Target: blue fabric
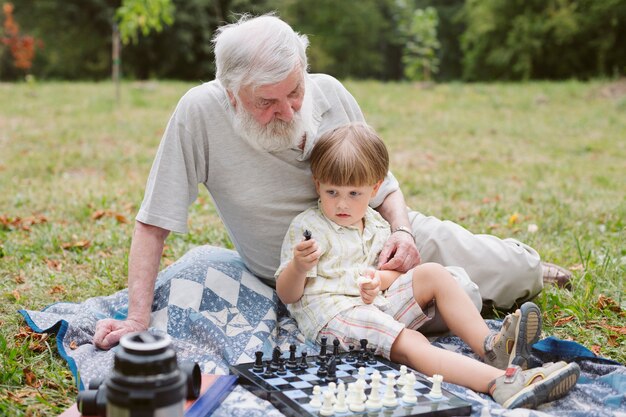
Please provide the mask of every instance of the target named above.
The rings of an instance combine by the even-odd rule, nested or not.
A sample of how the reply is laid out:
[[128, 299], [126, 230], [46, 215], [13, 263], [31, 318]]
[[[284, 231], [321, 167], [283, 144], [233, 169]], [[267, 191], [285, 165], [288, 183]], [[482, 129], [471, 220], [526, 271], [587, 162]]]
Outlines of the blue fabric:
[[548, 337], [539, 341], [532, 346], [533, 351], [538, 354], [541, 354], [545, 359], [550, 358], [550, 360], [565, 360], [569, 361], [592, 360], [594, 361], [619, 365], [619, 362], [597, 356], [593, 352], [582, 345], [574, 341], [559, 339], [553, 336]]
[[[179, 360], [197, 362], [205, 373], [226, 374], [230, 364], [254, 361], [254, 351], [261, 349], [268, 358], [275, 345], [286, 351], [290, 343], [296, 343], [310, 354], [317, 354], [317, 349], [312, 342], [306, 340], [273, 291], [263, 284], [248, 271], [236, 253], [225, 249], [203, 246], [192, 250], [178, 261], [160, 273], [156, 283], [150, 331], [157, 334], [163, 332], [170, 333]], [[579, 384], [563, 399], [543, 405], [537, 410], [505, 410], [486, 395], [444, 382], [444, 387], [471, 402], [473, 417], [493, 415], [508, 417], [522, 416], [535, 417], [545, 416], [590, 417], [626, 416], [626, 367], [590, 356], [578, 345], [562, 344], [558, 339], [548, 338], [546, 343], [538, 343], [533, 362], [537, 364], [551, 360], [558, 355], [569, 355], [580, 364], [582, 372]], [[115, 349], [103, 351], [94, 347], [92, 340], [96, 322], [105, 317], [125, 318], [127, 313], [128, 294], [126, 290], [107, 296], [91, 298], [81, 303], [57, 303], [41, 311], [20, 310], [27, 323], [35, 332], [55, 332], [60, 355], [67, 361], [80, 390], [92, 378], [105, 376], [112, 369]], [[267, 402], [260, 399], [238, 386], [212, 415], [219, 417], [278, 417], [283, 415]], [[435, 345], [469, 356], [474, 356], [468, 346], [456, 337], [444, 337], [434, 341]], [[495, 330], [499, 329], [501, 322], [489, 320], [488, 325]]]

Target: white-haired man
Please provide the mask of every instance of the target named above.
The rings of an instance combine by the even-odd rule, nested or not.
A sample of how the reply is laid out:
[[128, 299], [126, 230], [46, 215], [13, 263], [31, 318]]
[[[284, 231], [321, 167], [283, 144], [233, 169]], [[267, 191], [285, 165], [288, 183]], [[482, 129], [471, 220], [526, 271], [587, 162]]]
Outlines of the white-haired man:
[[[273, 287], [273, 277], [279, 262], [282, 239], [293, 217], [316, 202], [317, 196], [310, 174], [308, 158], [316, 139], [322, 133], [345, 123], [364, 120], [358, 104], [341, 83], [327, 75], [307, 73], [307, 39], [277, 17], [266, 15], [254, 18], [242, 17], [239, 22], [221, 27], [214, 38], [217, 74], [215, 80], [193, 88], [182, 97], [167, 126], [150, 173], [143, 202], [137, 216], [129, 257], [129, 307], [127, 320], [104, 319], [98, 322], [94, 339], [96, 346], [107, 349], [115, 345], [123, 334], [146, 329], [149, 324], [155, 282], [165, 239], [171, 231], [187, 233], [188, 206], [197, 198], [198, 184], [204, 184], [211, 195], [236, 248], [250, 272]], [[531, 298], [542, 290], [542, 267], [538, 254], [531, 248], [512, 239], [502, 240], [492, 236], [472, 234], [458, 225], [407, 211], [403, 196], [393, 175], [389, 173], [371, 206], [377, 209], [391, 225], [393, 232], [381, 254], [379, 268], [406, 271], [424, 260], [463, 267], [479, 288], [481, 297], [502, 308], [509, 308], [517, 301]], [[471, 282], [465, 291], [477, 291]]]

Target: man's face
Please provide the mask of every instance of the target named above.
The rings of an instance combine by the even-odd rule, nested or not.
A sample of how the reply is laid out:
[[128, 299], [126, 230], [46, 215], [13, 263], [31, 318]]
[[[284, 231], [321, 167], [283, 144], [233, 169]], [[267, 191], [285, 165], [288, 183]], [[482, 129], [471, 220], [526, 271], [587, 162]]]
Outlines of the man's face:
[[255, 88], [248, 86], [242, 88], [237, 97], [230, 93], [231, 104], [235, 107], [235, 130], [255, 147], [260, 147], [268, 151], [277, 151], [285, 149], [297, 144], [300, 140], [305, 131], [300, 113], [305, 91], [303, 72], [299, 69], [295, 69], [286, 79], [280, 82]]

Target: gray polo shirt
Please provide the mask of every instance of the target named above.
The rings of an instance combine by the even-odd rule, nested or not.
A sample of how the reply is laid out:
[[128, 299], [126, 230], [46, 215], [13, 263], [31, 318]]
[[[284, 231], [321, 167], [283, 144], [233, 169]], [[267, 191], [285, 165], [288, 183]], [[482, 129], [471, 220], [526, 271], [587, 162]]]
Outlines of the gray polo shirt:
[[[305, 121], [307, 128], [304, 150], [297, 148], [271, 153], [253, 148], [233, 131], [232, 120], [233, 113], [225, 90], [218, 81], [212, 81], [193, 88], [182, 97], [169, 121], [150, 172], [142, 205], [136, 217], [138, 221], [176, 232], [186, 233], [189, 207], [198, 196], [198, 184], [204, 184], [212, 198], [233, 243], [248, 268], [257, 276], [273, 285], [275, 272], [280, 263], [281, 243], [293, 218], [308, 208], [315, 206], [318, 198], [312, 181], [308, 158], [315, 141], [322, 133], [345, 123], [365, 120], [352, 95], [334, 78], [321, 74], [307, 75], [303, 110], [309, 107], [311, 118]], [[399, 188], [396, 179], [390, 173], [371, 205], [376, 208], [389, 193]]]

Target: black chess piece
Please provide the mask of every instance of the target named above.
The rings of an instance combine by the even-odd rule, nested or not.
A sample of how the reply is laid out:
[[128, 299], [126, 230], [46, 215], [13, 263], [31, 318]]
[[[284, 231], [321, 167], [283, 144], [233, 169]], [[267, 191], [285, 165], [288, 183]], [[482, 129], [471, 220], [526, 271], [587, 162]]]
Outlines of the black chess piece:
[[321, 378], [325, 378], [326, 377], [328, 373], [327, 368], [327, 362], [325, 361], [321, 363], [320, 362], [316, 375]]
[[296, 357], [296, 346], [295, 344], [291, 344], [289, 348], [290, 352], [289, 358], [286, 364], [286, 368], [290, 370], [298, 369], [298, 365]]
[[304, 370], [308, 368], [309, 366], [308, 362], [307, 361], [307, 352], [305, 351], [304, 350], [301, 354], [301, 359], [299, 364], [298, 367], [300, 370]]
[[327, 338], [328, 337], [325, 336], [321, 337], [321, 339], [320, 352], [318, 356], [318, 360], [315, 362], [319, 365], [322, 363], [326, 363], [327, 359]]
[[264, 371], [263, 360], [263, 352], [261, 351], [256, 351], [255, 354], [256, 359], [252, 369], [254, 373], [261, 373]]
[[344, 362], [341, 359], [339, 350], [340, 342], [336, 337], [333, 341], [333, 355], [335, 358], [337, 364], [340, 364]]
[[287, 374], [287, 372], [285, 366], [285, 360], [284, 358], [280, 358], [279, 362], [279, 366], [277, 371], [276, 372], [277, 374], [282, 376]]
[[267, 360], [267, 364], [265, 370], [265, 371], [262, 375], [263, 378], [272, 378], [275, 376], [274, 372], [272, 368], [272, 364], [271, 360]]
[[355, 353], [354, 351], [355, 347], [354, 345], [350, 345], [348, 346], [349, 350], [348, 355], [346, 358], [346, 362], [350, 363], [355, 362], [356, 358], [355, 357]]
[[305, 229], [304, 233], [303, 231], [303, 236], [306, 241], [310, 240], [312, 236], [312, 233], [307, 229]]
[[274, 372], [278, 370], [280, 364], [280, 360], [282, 355], [282, 353], [279, 347], [277, 345], [273, 350], [272, 352], [271, 367]]
[[328, 363], [327, 370], [327, 374], [325, 378], [327, 382], [337, 382], [338, 379], [336, 373], [336, 364], [337, 366], [336, 360], [336, 356], [332, 355], [329, 360]]
[[371, 365], [376, 365], [377, 363], [377, 359], [376, 361], [375, 354], [376, 348], [374, 347], [370, 347], [369, 350], [368, 358], [367, 363]]
[[367, 343], [368, 343], [367, 339], [361, 339], [360, 342], [360, 346], [361, 348], [358, 354], [356, 365], [357, 368], [364, 367], [366, 366], [367, 354]]

